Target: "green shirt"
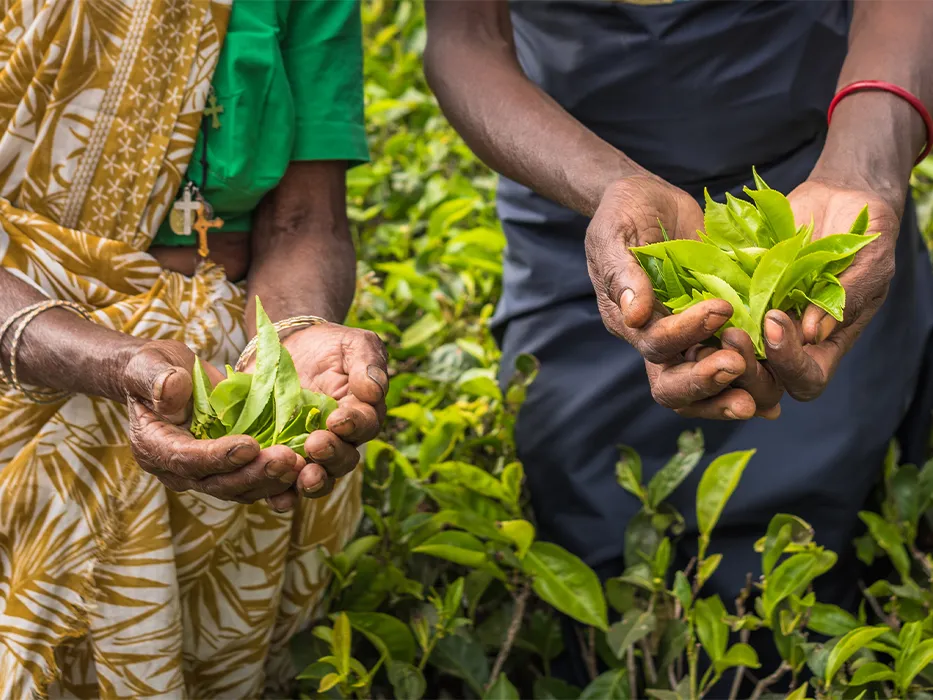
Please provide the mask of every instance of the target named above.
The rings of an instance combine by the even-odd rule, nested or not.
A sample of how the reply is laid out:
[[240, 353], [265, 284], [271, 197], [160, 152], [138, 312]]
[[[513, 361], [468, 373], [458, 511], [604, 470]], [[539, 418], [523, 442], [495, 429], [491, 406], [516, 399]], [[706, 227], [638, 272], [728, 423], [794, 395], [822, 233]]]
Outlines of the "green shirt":
[[[235, 0], [227, 34], [213, 82], [217, 103], [223, 110], [218, 128], [212, 128], [212, 118], [207, 115], [188, 170], [188, 179], [201, 188], [205, 130], [207, 137], [207, 188], [202, 194], [225, 223], [221, 231], [250, 231], [252, 213], [264, 195], [277, 186], [291, 161], [324, 160], [347, 160], [351, 166], [367, 161], [369, 157], [363, 121], [362, 44], [359, 0]], [[198, 235], [182, 236], [172, 233], [167, 216], [152, 245], [196, 246]]]

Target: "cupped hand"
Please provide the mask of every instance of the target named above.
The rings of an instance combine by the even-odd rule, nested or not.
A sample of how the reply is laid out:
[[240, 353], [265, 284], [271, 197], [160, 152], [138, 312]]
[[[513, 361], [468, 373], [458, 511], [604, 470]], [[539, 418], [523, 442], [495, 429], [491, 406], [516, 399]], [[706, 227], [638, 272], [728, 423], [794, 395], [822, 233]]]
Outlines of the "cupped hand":
[[841, 324], [819, 307], [809, 306], [800, 320], [791, 319], [786, 313], [774, 310], [766, 313], [764, 325], [765, 348], [769, 366], [793, 398], [804, 401], [815, 399], [823, 392], [843, 357], [880, 307], [886, 297], [895, 267], [895, 246], [900, 226], [900, 215], [890, 203], [867, 188], [847, 186], [811, 179], [801, 185], [788, 195], [797, 223], [814, 222], [814, 238], [848, 231], [863, 207], [868, 204], [869, 221], [867, 233], [880, 233], [880, 237], [857, 253], [853, 264], [837, 278], [845, 289], [844, 319]]
[[[338, 408], [328, 417], [326, 429], [311, 433], [304, 446], [310, 462], [301, 469], [296, 485], [303, 495], [312, 498], [324, 496], [333, 490], [336, 480], [352, 471], [359, 462], [358, 446], [376, 437], [386, 413], [385, 398], [388, 389], [387, 356], [383, 343], [374, 333], [333, 323], [301, 329], [285, 337], [282, 342], [292, 356], [302, 387], [330, 396], [338, 401]], [[298, 497], [293, 493], [282, 495], [293, 497]], [[252, 362], [243, 371], [250, 371]]]
[[656, 298], [650, 280], [629, 248], [663, 240], [659, 219], [670, 238], [697, 238], [696, 231], [703, 228], [703, 214], [697, 202], [687, 193], [653, 176], [635, 176], [616, 182], [607, 189], [586, 233], [587, 264], [602, 319], [608, 331], [630, 343], [644, 358], [653, 399], [687, 417], [733, 420], [756, 416], [777, 417], [782, 390], [772, 374], [756, 360], [752, 345], [746, 333], [725, 331], [721, 349], [703, 346], [733, 315], [730, 303], [717, 299], [702, 302], [679, 314], [671, 314]]
[[[261, 451], [256, 439], [243, 435], [233, 435], [211, 440], [196, 439], [189, 431], [187, 425], [191, 408], [192, 384], [191, 373], [196, 357], [185, 344], [174, 341], [150, 341], [135, 352], [124, 369], [124, 384], [129, 410], [129, 436], [133, 453], [140, 467], [157, 478], [172, 491], [194, 490], [225, 500], [248, 503], [267, 498], [276, 510], [286, 510], [293, 505], [289, 492], [304, 465], [304, 460], [286, 446], [275, 446]], [[209, 377], [215, 385], [224, 376], [215, 368], [204, 365]]]

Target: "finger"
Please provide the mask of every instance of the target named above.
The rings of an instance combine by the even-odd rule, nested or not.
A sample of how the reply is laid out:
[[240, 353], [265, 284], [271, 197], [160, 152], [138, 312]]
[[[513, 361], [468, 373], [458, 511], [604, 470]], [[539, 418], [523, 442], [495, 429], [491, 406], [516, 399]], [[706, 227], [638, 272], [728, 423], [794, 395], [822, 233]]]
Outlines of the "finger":
[[209, 475], [226, 473], [239, 469], [252, 461], [259, 455], [260, 449], [255, 439], [244, 435], [232, 435], [213, 440], [199, 440], [183, 428], [169, 423], [134, 398], [129, 399], [129, 432], [134, 454], [142, 469], [157, 475], [167, 473], [188, 479], [200, 479]]
[[736, 351], [742, 356], [746, 366], [745, 372], [732, 384], [736, 387], [744, 389], [751, 394], [756, 403], [758, 416], [762, 414], [778, 404], [783, 394], [783, 388], [774, 376], [764, 364], [758, 360], [753, 343], [746, 332], [737, 328], [729, 328], [724, 331], [721, 338], [723, 345]]
[[[266, 478], [259, 481], [256, 487], [242, 493], [238, 499], [242, 502], [252, 503], [262, 500], [267, 500], [289, 491], [294, 492], [294, 485], [302, 469], [305, 465], [305, 459], [290, 449], [291, 455], [287, 458], [280, 459], [276, 458], [266, 465], [265, 474]], [[289, 465], [288, 458], [292, 460]]]
[[804, 338], [807, 343], [818, 344], [827, 339], [838, 326], [851, 326], [870, 309], [879, 307], [883, 302], [894, 273], [894, 257], [889, 247], [870, 245], [858, 252], [852, 265], [837, 277], [845, 292], [845, 303], [843, 311], [843, 320], [841, 324], [832, 316], [819, 307], [811, 305], [805, 310], [802, 320]]
[[361, 401], [374, 406], [382, 404], [388, 390], [387, 357], [384, 345], [376, 334], [368, 331], [358, 331], [353, 333], [345, 347], [343, 356], [344, 369], [349, 379], [349, 391]]
[[327, 421], [328, 429], [345, 441], [355, 445], [359, 445], [372, 439], [378, 435], [384, 414], [384, 405], [381, 406], [382, 410], [381, 415], [379, 409], [352, 396], [347, 396], [339, 402], [339, 407], [330, 414]]
[[268, 506], [277, 512], [284, 513], [294, 509], [298, 505], [299, 499], [298, 493], [293, 489], [289, 489], [281, 493], [266, 499]]
[[791, 396], [802, 401], [809, 401], [819, 396], [831, 376], [839, 357], [836, 345], [827, 343], [804, 346], [802, 333], [787, 315], [783, 312], [772, 310], [765, 316], [764, 331], [767, 359], [772, 370]]
[[169, 362], [159, 353], [145, 348], [130, 359], [125, 371], [125, 386], [128, 394], [171, 422], [180, 423], [185, 421], [192, 390], [192, 379], [187, 369]]
[[341, 477], [353, 470], [357, 465], [360, 459], [359, 451], [353, 445], [346, 442], [330, 431], [319, 430], [310, 434], [305, 443], [305, 451], [309, 459], [323, 467], [327, 474], [334, 477]]
[[199, 480], [197, 486], [198, 490], [218, 498], [229, 500], [252, 493], [254, 500], [279, 493], [288, 488], [297, 480], [303, 462], [292, 449], [284, 445], [277, 445], [262, 450], [253, 461], [234, 471], [208, 476]]
[[585, 247], [589, 274], [598, 298], [602, 298], [617, 311], [621, 321], [627, 328], [639, 328], [648, 323], [654, 312], [655, 297], [650, 280], [628, 247], [638, 245], [638, 227], [633, 218], [626, 214], [626, 198], [623, 193], [609, 190], [604, 196], [588, 227], [585, 240]]
[[742, 389], [730, 388], [715, 396], [696, 402], [676, 411], [680, 415], [687, 418], [691, 418], [715, 420], [748, 420], [755, 416], [756, 408], [755, 401], [749, 393]]
[[333, 489], [336, 483], [336, 478], [332, 476], [327, 475], [321, 466], [314, 463], [309, 463], [302, 471], [298, 478], [297, 487], [300, 494], [307, 498], [317, 498], [329, 494]]
[[652, 395], [657, 403], [668, 408], [678, 409], [720, 393], [741, 375], [745, 370], [745, 362], [740, 354], [732, 350], [718, 350], [695, 363], [685, 362], [661, 367], [652, 380]]

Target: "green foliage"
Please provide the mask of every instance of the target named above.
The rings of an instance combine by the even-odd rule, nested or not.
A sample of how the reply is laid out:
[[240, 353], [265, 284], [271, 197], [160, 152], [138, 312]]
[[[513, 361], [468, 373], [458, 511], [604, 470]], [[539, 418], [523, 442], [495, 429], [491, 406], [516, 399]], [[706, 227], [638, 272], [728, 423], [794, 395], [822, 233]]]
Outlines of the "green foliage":
[[193, 380], [193, 414], [190, 431], [199, 439], [220, 437], [233, 434], [246, 434], [255, 438], [263, 448], [273, 445], [287, 445], [305, 457], [305, 441], [311, 432], [324, 428], [327, 418], [337, 407], [335, 399], [302, 388], [290, 353], [280, 342], [276, 330], [256, 297], [257, 344], [255, 369], [253, 373], [236, 372], [228, 365], [226, 378], [213, 388], [200, 361], [195, 365]]
[[[522, 489], [523, 474], [511, 436], [516, 414], [538, 369], [533, 357], [519, 357], [508, 385], [497, 383], [499, 354], [485, 326], [499, 292], [504, 241], [493, 208], [493, 179], [442, 118], [421, 74], [420, 55], [424, 42], [422, 8], [412, 0], [364, 2], [368, 124], [374, 162], [349, 172], [348, 197], [360, 258], [357, 296], [350, 323], [378, 332], [388, 343], [391, 369], [387, 424], [382, 438], [365, 446], [365, 517], [356, 540], [344, 551], [324, 558], [333, 578], [317, 628], [292, 640], [302, 697], [419, 698], [423, 697], [564, 699], [729, 697], [731, 688], [714, 684], [725, 671], [738, 668], [764, 698], [774, 678], [797, 680], [790, 698], [924, 697], [933, 679], [928, 669], [933, 637], [933, 563], [921, 550], [933, 489], [933, 461], [922, 468], [899, 464], [893, 450], [884, 468], [884, 490], [875, 511], [886, 527], [867, 531], [855, 548], [864, 562], [906, 551], [908, 577], [876, 582], [858, 615], [816, 600], [811, 583], [833, 566], [835, 555], [819, 546], [808, 522], [778, 513], [755, 545], [766, 575], [750, 584], [735, 602], [704, 594], [704, 586], [720, 565], [715, 528], [752, 454], [725, 455], [704, 471], [697, 512], [703, 512], [704, 552], [685, 569], [676, 570], [673, 553], [685, 530], [684, 520], [666, 500], [703, 460], [703, 439], [698, 432], [682, 434], [670, 463], [648, 480], [636, 452], [623, 447], [618, 468], [619, 483], [643, 505], [625, 533], [626, 571], [602, 584], [586, 564], [554, 544], [541, 542]], [[768, 245], [729, 259], [747, 279], [746, 300], [753, 287], [752, 266], [783, 237], [787, 213], [772, 195], [763, 195], [757, 206], [734, 199], [707, 210], [708, 222], [739, 222], [719, 229], [736, 244], [766, 228]], [[592, 674], [586, 689], [553, 678], [551, 665], [564, 646], [556, 609], [581, 623], [578, 639]], [[748, 641], [751, 630], [768, 632], [785, 663], [778, 669], [761, 669]], [[855, 631], [873, 637], [851, 653], [841, 640]], [[763, 220], [752, 230], [753, 211]]]
[[676, 314], [706, 300], [720, 297], [733, 306], [733, 315], [724, 327], [736, 327], [747, 332], [760, 358], [765, 356], [762, 338], [762, 324], [766, 312], [771, 309], [791, 310], [800, 315], [811, 302], [842, 322], [846, 293], [836, 277], [852, 263], [857, 252], [877, 238], [877, 234], [867, 236], [868, 214], [867, 207], [862, 210], [847, 233], [835, 233], [811, 242], [813, 224], [796, 227], [789, 202], [784, 195], [772, 189], [753, 171], [757, 190], [745, 189], [752, 203], [728, 196], [725, 204], [715, 202], [706, 192], [705, 231], [697, 232], [701, 240], [667, 240], [631, 249], [650, 278], [660, 300]]

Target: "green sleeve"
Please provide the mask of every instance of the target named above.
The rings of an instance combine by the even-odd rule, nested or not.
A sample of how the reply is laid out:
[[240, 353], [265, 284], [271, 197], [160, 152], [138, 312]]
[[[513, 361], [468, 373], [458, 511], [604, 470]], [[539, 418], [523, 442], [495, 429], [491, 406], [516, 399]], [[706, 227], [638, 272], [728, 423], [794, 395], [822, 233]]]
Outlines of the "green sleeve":
[[364, 126], [363, 101], [363, 61], [360, 0], [293, 0], [289, 12], [282, 53], [294, 100], [296, 116], [296, 130], [292, 160], [347, 160], [351, 166], [369, 161], [369, 154]]

